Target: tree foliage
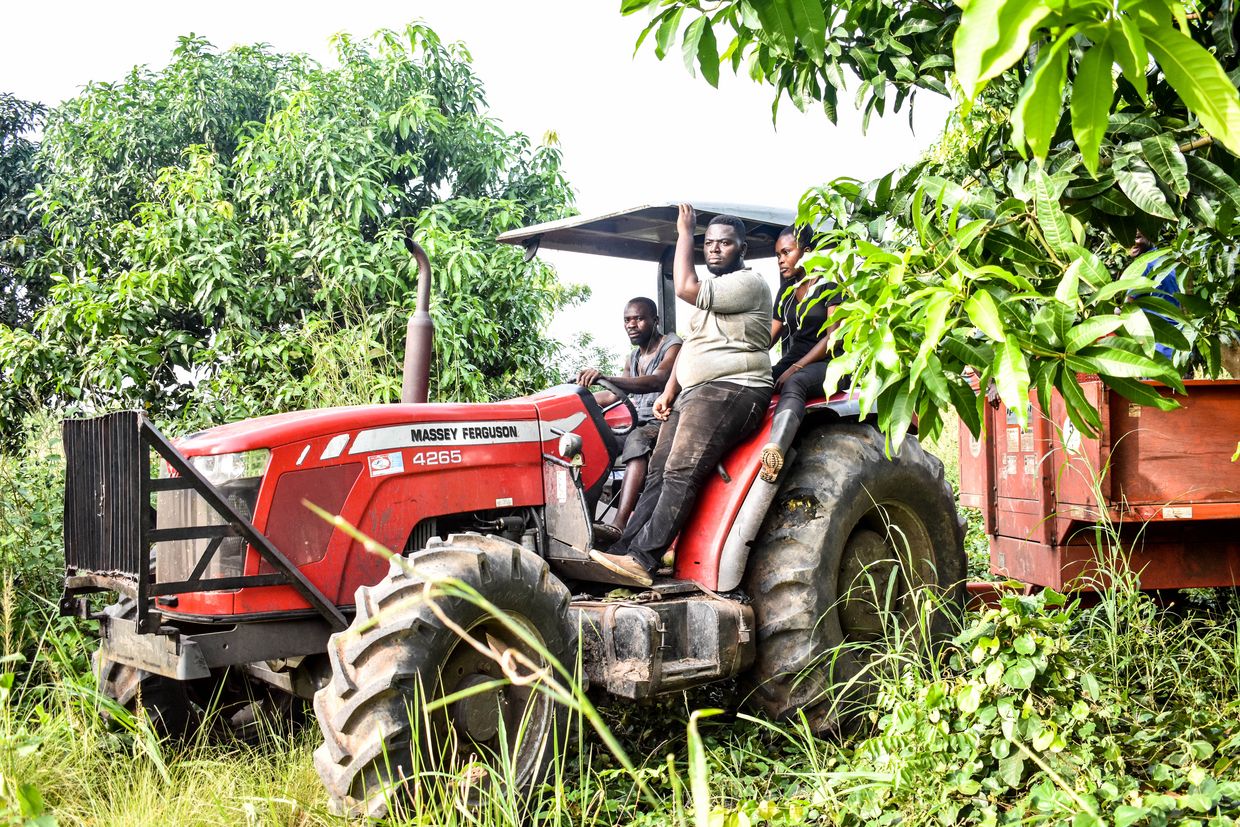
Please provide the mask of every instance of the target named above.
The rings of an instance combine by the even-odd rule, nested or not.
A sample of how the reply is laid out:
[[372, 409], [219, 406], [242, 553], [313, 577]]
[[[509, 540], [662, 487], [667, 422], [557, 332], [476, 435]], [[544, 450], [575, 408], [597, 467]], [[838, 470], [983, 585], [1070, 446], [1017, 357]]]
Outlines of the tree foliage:
[[40, 104], [20, 100], [7, 93], [0, 93], [0, 323], [12, 327], [27, 325], [46, 291], [47, 281], [25, 271], [25, 266], [32, 244], [36, 243], [39, 230], [37, 220], [31, 214], [27, 199], [35, 183], [34, 157], [37, 146], [31, 135], [42, 126], [45, 110]]
[[[1099, 374], [1107, 384], [1139, 404], [1172, 405], [1139, 380], [1150, 377], [1179, 390], [1186, 361], [1198, 361], [1211, 374], [1218, 372], [1220, 336], [1238, 324], [1235, 229], [1240, 198], [1238, 62], [1233, 4], [1219, 0], [1190, 5], [1159, 0], [1066, 4], [1040, 0], [973, 0], [955, 5], [917, 2], [891, 5], [863, 0], [625, 0], [622, 11], [656, 8], [648, 29], [666, 53], [684, 23], [729, 29], [735, 35], [719, 55], [702, 56], [702, 36], [683, 31], [686, 59], [704, 66], [726, 59], [802, 107], [818, 100], [833, 119], [837, 95], [850, 89], [866, 114], [896, 110], [919, 90], [955, 91], [958, 103], [950, 129], [938, 149], [916, 165], [868, 183], [844, 179], [810, 190], [801, 202], [801, 220], [824, 230], [824, 251], [815, 259], [847, 292], [837, 335], [846, 352], [827, 380], [849, 373], [883, 427], [897, 443], [916, 414], [922, 432], [936, 433], [944, 410], [954, 408], [977, 434], [982, 404], [963, 377], [975, 374], [1021, 416], [1031, 389], [1047, 400], [1053, 388], [1061, 394], [1076, 425], [1092, 433], [1100, 422], [1081, 390], [1078, 374]], [[1174, 268], [1184, 294], [1178, 308], [1152, 295], [1157, 279]], [[1129, 264], [1121, 258], [1138, 227], [1162, 249]], [[1172, 361], [1158, 351], [1159, 344], [1177, 351]]]
[[473, 401], [545, 385], [554, 348], [541, 334], [552, 313], [575, 298], [541, 262], [524, 263], [520, 250], [494, 244], [495, 235], [514, 226], [563, 216], [573, 203], [554, 141], [537, 147], [485, 115], [485, 94], [463, 46], [443, 44], [430, 29], [417, 24], [364, 41], [337, 36], [335, 67], [254, 46], [219, 52], [199, 37], [183, 37], [165, 69], [136, 68], [119, 83], [97, 83], [50, 113], [37, 160], [38, 183], [30, 203], [46, 229], [47, 241], [28, 270], [48, 276], [52, 286], [29, 331], [0, 327], [0, 359], [8, 390], [0, 393], [9, 412], [56, 399], [94, 406], [141, 405], [165, 415], [192, 409], [199, 418], [221, 419], [323, 403], [313, 368], [342, 336], [358, 344], [355, 367], [376, 377], [369, 393], [353, 402], [391, 401], [398, 392], [404, 325], [414, 300], [416, 268], [402, 244], [412, 231], [431, 255], [437, 333], [432, 395]]

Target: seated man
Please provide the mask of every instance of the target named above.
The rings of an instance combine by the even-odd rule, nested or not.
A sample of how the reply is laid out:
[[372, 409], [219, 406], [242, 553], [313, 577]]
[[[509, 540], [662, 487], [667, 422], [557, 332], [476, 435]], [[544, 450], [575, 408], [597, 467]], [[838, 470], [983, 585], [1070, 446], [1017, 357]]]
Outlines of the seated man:
[[[637, 411], [638, 419], [633, 428], [623, 439], [621, 460], [626, 468], [616, 512], [609, 527], [613, 532], [600, 531], [596, 525], [596, 537], [609, 532], [612, 543], [618, 539], [633, 510], [646, 478], [648, 461], [662, 423], [653, 417], [653, 403], [666, 385], [682, 345], [681, 339], [673, 333], [659, 333], [657, 309], [653, 300], [637, 296], [625, 305], [623, 319], [626, 332], [634, 348], [626, 361], [622, 374], [618, 376], [603, 376], [596, 368], [580, 371], [576, 381], [587, 388], [603, 378], [628, 393]], [[605, 405], [615, 400], [610, 392], [595, 394], [600, 404]]]
[[772, 296], [764, 279], [744, 265], [746, 226], [736, 217], [719, 215], [708, 224], [702, 248], [711, 278], [700, 280], [694, 266], [694, 234], [697, 217], [691, 205], [681, 203], [673, 270], [676, 296], [696, 306], [679, 359], [653, 409], [654, 416], [664, 421], [651, 459], [646, 485], [622, 536], [609, 553], [592, 549], [590, 557], [626, 585], [651, 585], [651, 573], [690, 515], [700, 486], [714, 470], [725, 452], [759, 426], [769, 404], [773, 385], [769, 355]]

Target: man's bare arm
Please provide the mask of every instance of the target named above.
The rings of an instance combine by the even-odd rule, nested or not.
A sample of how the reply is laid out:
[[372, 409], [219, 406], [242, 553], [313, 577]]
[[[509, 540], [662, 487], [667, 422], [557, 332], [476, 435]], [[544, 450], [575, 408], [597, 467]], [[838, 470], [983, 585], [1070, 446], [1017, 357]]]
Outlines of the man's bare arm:
[[696, 307], [700, 286], [700, 282], [694, 264], [694, 233], [696, 226], [696, 212], [690, 204], [679, 204], [678, 229], [678, 236], [673, 263], [674, 284], [676, 296]]
[[583, 371], [578, 378], [578, 383], [587, 386], [596, 382], [600, 378], [609, 381], [627, 393], [648, 393], [657, 392], [665, 388], [669, 373], [672, 369], [682, 345], [677, 344], [669, 347], [660, 363], [654, 372], [648, 375], [635, 377], [627, 375], [629, 368], [625, 367], [625, 375], [617, 376], [605, 376], [595, 370]]

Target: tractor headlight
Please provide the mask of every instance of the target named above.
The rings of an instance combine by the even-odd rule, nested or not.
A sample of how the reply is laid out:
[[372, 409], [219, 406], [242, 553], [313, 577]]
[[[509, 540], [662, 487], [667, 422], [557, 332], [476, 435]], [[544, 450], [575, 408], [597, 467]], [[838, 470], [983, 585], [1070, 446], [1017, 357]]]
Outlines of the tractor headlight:
[[[270, 455], [267, 449], [216, 455], [190, 457], [187, 461], [207, 479], [243, 518], [253, 520], [258, 494]], [[224, 520], [193, 488], [159, 491], [156, 496], [156, 527], [160, 529], [193, 528], [220, 524]], [[156, 583], [185, 582], [199, 566], [201, 558], [213, 543], [208, 538], [159, 541], [155, 545]], [[205, 579], [241, 576], [244, 569], [246, 541], [238, 535], [214, 540], [215, 549], [210, 563], [200, 574]]]
[[270, 454], [266, 448], [244, 452], [190, 457], [189, 462], [212, 484], [218, 486], [225, 483], [243, 479], [261, 477], [266, 469]]

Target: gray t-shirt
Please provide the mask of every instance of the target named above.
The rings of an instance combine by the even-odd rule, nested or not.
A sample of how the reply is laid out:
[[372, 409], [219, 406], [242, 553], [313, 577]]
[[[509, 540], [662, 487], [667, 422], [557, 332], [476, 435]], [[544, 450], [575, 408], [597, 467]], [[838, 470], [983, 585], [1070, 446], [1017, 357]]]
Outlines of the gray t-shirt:
[[701, 281], [695, 310], [690, 319], [689, 331], [676, 364], [677, 379], [683, 391], [707, 382], [724, 381], [748, 387], [771, 387], [773, 383], [769, 356], [772, 297], [766, 281], [749, 268], [745, 268]]
[[[640, 348], [635, 348], [630, 355], [629, 362], [629, 375], [635, 377], [654, 374], [664, 359], [669, 348], [675, 345], [683, 344], [681, 338], [675, 334], [665, 334], [656, 353], [644, 369], [640, 368]], [[637, 410], [639, 423], [646, 423], [653, 419], [653, 403], [662, 392], [662, 388], [658, 390], [642, 394], [630, 394], [630, 398]]]

